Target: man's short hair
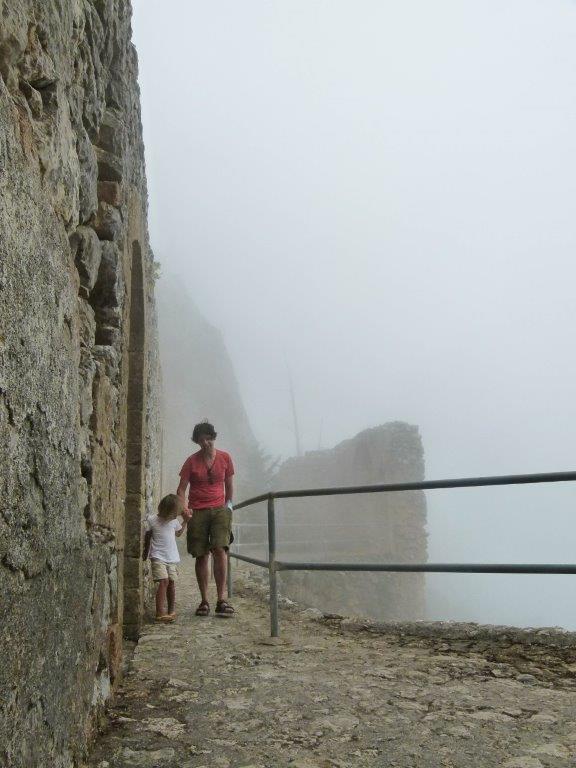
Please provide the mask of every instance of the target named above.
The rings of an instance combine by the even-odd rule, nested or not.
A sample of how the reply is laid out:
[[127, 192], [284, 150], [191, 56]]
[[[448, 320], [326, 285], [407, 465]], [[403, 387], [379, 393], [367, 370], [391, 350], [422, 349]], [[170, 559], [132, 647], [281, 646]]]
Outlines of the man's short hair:
[[194, 426], [192, 436], [192, 442], [198, 443], [200, 435], [204, 435], [215, 439], [217, 436], [214, 426], [206, 420], [199, 423]]

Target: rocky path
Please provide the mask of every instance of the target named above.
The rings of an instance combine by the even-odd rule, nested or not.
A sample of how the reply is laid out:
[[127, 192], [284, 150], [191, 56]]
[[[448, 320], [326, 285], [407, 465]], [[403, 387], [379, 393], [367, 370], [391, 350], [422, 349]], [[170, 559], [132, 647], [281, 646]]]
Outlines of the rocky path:
[[312, 612], [288, 608], [281, 610], [281, 640], [270, 640], [268, 611], [260, 590], [249, 580], [238, 578], [234, 600], [238, 615], [233, 619], [195, 618], [192, 611], [198, 601], [189, 560], [182, 565], [179, 587], [179, 616], [175, 625], [147, 625], [134, 656], [129, 672], [111, 710], [109, 726], [97, 742], [88, 764], [91, 768], [337, 768], [357, 767], [442, 768], [458, 767], [551, 768], [576, 765], [576, 668], [570, 651], [534, 650], [513, 642], [499, 648], [492, 643], [451, 642], [368, 631], [335, 619], [317, 619]]

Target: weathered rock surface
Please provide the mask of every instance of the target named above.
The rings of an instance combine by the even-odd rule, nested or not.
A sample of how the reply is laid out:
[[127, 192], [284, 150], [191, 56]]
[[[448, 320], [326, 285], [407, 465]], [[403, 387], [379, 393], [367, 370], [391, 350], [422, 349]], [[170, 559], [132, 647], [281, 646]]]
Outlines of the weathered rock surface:
[[[576, 645], [574, 635], [556, 632], [550, 646], [542, 635], [538, 644], [531, 643], [534, 633], [511, 630], [508, 634], [477, 627], [453, 627], [452, 638], [443, 639], [442, 629], [429, 624], [427, 633], [409, 634], [416, 625], [385, 627], [335, 617], [312, 620], [297, 605], [281, 610], [281, 639], [268, 638], [269, 620], [262, 587], [245, 576], [237, 577], [236, 617], [230, 620], [192, 616], [198, 600], [190, 560], [182, 563], [178, 589], [180, 612], [176, 624], [165, 626], [149, 625], [136, 650], [129, 673], [110, 711], [109, 727], [97, 744], [89, 763], [90, 768], [131, 768], [135, 766], [257, 768], [379, 768], [386, 766], [429, 768], [557, 768], [570, 765], [576, 757]], [[532, 673], [536, 681], [530, 685], [517, 681], [517, 675]]]
[[[420, 490], [399, 493], [391, 493], [327, 496], [276, 501], [278, 558], [285, 561], [327, 561], [345, 563], [394, 563], [427, 562], [426, 497]], [[307, 452], [304, 456], [289, 459], [281, 465], [273, 481], [273, 489], [284, 490], [415, 482], [424, 480], [424, 453], [418, 428], [403, 422], [392, 422], [363, 431], [331, 449]], [[298, 601], [328, 610], [366, 616], [384, 620], [403, 619], [420, 619], [425, 616], [424, 593], [424, 575], [420, 573], [372, 573], [287, 571], [279, 574], [283, 592]], [[242, 521], [262, 522], [261, 512], [251, 513], [248, 508], [235, 517], [240, 523], [238, 540], [243, 548], [241, 553], [258, 557], [267, 534], [263, 526], [242, 527]], [[261, 545], [253, 548], [249, 546], [252, 541]]]
[[[0, 764], [5, 768], [44, 766], [67, 767], [83, 754], [94, 714], [107, 697], [120, 669], [123, 631], [134, 633], [140, 620], [142, 583], [140, 563], [124, 555], [125, 535], [140, 541], [140, 518], [145, 506], [152, 507], [158, 467], [158, 360], [155, 347], [152, 259], [146, 233], [146, 198], [135, 53], [130, 40], [130, 3], [126, 0], [16, 0], [0, 3], [0, 577], [0, 644], [4, 651], [0, 672]], [[128, 405], [137, 412], [131, 424]], [[129, 496], [130, 516], [123, 502]]]

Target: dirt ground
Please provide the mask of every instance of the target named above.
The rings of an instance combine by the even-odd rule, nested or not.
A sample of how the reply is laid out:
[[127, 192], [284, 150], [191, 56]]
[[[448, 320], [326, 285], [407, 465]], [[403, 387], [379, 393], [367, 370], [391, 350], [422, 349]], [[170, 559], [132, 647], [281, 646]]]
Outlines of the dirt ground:
[[109, 724], [95, 745], [87, 766], [94, 768], [360, 768], [394, 766], [401, 768], [484, 768], [552, 768], [576, 765], [576, 692], [574, 650], [529, 648], [515, 641], [467, 642], [383, 632], [295, 606], [281, 608], [281, 639], [269, 638], [269, 616], [263, 590], [248, 574], [235, 576], [235, 618], [197, 618], [193, 614], [199, 599], [189, 558], [182, 562], [178, 587], [178, 620], [172, 625], [147, 624], [121, 687], [109, 712]]

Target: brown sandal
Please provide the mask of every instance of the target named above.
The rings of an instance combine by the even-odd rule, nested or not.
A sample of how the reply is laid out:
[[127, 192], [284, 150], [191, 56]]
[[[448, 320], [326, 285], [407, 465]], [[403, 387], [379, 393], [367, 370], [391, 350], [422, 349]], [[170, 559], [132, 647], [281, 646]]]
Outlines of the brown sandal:
[[215, 614], [221, 617], [231, 617], [234, 615], [235, 611], [233, 607], [229, 603], [224, 600], [219, 600], [216, 605]]
[[163, 614], [161, 615], [156, 615], [155, 620], [156, 622], [163, 623], [170, 623], [174, 621], [177, 615], [173, 614]]
[[210, 607], [208, 601], [201, 601], [201, 602], [195, 612], [195, 615], [204, 617], [209, 615], [210, 611]]

